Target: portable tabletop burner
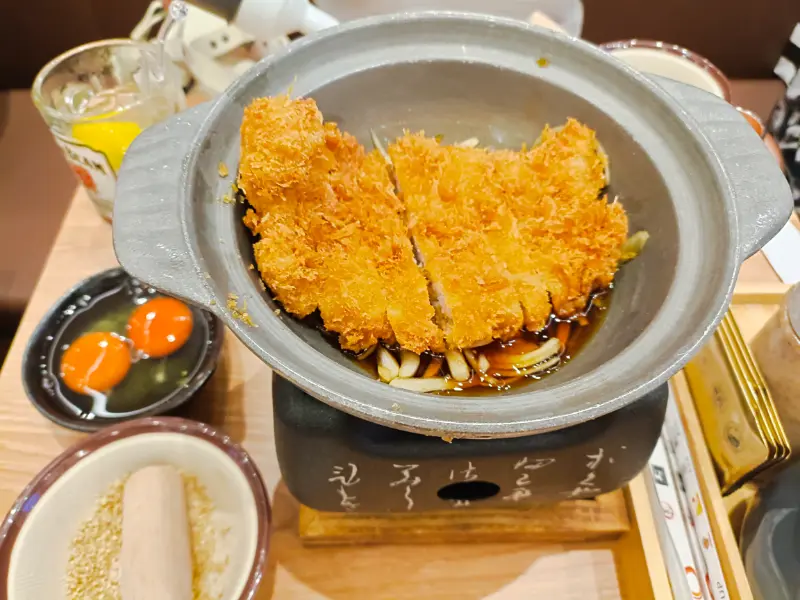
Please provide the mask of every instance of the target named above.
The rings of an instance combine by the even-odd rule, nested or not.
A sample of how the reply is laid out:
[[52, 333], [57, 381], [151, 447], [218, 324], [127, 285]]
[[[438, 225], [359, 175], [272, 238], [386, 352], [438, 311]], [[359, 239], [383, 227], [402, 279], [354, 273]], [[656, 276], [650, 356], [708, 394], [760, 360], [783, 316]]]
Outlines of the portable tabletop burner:
[[357, 418], [319, 402], [279, 376], [273, 376], [273, 394], [276, 447], [280, 468], [288, 489], [305, 507], [330, 512], [385, 513], [419, 512], [459, 507], [497, 508], [558, 502], [568, 499], [589, 498], [618, 489], [634, 477], [645, 466], [661, 431], [669, 392], [666, 383], [625, 408], [589, 422], [556, 431], [524, 437], [485, 440], [465, 439], [446, 440], [397, 430]]

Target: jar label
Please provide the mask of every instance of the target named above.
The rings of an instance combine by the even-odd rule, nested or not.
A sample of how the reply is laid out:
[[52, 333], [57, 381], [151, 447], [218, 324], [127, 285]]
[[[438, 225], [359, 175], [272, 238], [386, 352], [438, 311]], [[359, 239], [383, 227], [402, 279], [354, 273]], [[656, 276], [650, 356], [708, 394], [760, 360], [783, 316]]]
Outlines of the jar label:
[[116, 182], [116, 176], [105, 154], [84, 145], [56, 137], [56, 142], [61, 147], [70, 166], [79, 179], [91, 198], [98, 207], [102, 215], [110, 217], [113, 211], [113, 204]]

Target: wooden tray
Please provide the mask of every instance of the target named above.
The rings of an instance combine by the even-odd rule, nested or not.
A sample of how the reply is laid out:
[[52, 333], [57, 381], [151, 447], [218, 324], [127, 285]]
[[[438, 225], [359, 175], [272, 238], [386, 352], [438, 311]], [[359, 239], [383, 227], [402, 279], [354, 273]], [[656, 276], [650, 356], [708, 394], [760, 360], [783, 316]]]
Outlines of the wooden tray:
[[744, 338], [749, 343], [778, 308], [790, 286], [782, 283], [772, 284], [742, 284], [738, 285], [734, 294], [731, 308]]
[[[311, 545], [354, 543], [433, 543], [438, 538], [461, 528], [460, 539], [467, 541], [473, 535], [485, 542], [492, 536], [499, 542], [529, 539], [572, 542], [576, 548], [607, 548], [613, 552], [621, 597], [626, 600], [675, 600], [671, 591], [645, 481], [639, 475], [621, 493], [608, 495], [592, 505], [586, 501], [580, 506], [567, 502], [542, 510], [520, 511], [520, 514], [498, 516], [496, 512], [486, 511], [465, 525], [462, 512], [456, 520], [443, 514], [420, 517], [353, 517], [321, 513], [301, 506], [298, 527], [301, 539]], [[728, 512], [728, 505], [737, 512], [732, 517], [741, 517], [741, 501], [723, 500], [685, 375], [681, 372], [672, 379], [673, 390], [680, 410], [731, 599], [749, 600], [753, 598]], [[739, 285], [734, 295], [732, 309], [744, 337], [749, 342], [777, 308], [789, 285], [765, 284]], [[548, 518], [553, 518], [554, 525], [547, 526]]]
[[493, 543], [526, 542], [546, 543], [550, 542], [576, 549], [609, 549], [613, 554], [621, 597], [626, 600], [673, 600], [658, 541], [646, 485], [640, 475], [624, 489], [592, 500], [566, 501], [555, 505], [519, 510], [470, 511], [470, 515], [455, 511], [417, 515], [353, 515], [320, 512], [303, 506], [299, 507], [298, 532], [305, 545], [316, 547], [347, 544], [426, 544], [462, 542]]
[[[465, 519], [465, 513], [391, 516], [365, 515], [346, 515], [320, 512], [301, 506], [298, 519], [298, 533], [305, 545], [324, 546], [346, 544], [432, 544], [451, 534], [465, 542], [556, 541], [562, 546], [576, 549], [607, 549], [613, 553], [620, 593], [622, 600], [676, 600], [671, 591], [646, 482], [640, 474], [621, 492], [604, 496], [595, 501], [564, 502], [547, 508], [518, 511], [475, 511], [474, 519]], [[689, 443], [732, 600], [753, 600], [709, 455], [685, 377], [680, 372], [671, 382], [682, 415]], [[548, 517], [554, 520], [548, 527]]]
[[[461, 600], [535, 598], [566, 600], [672, 600], [645, 481], [639, 476], [623, 491], [630, 528], [616, 539], [590, 542], [538, 543], [533, 538], [523, 543], [306, 547], [298, 538], [298, 507], [281, 480], [275, 449], [271, 402], [272, 372], [230, 333], [226, 331], [225, 348], [218, 370], [196, 403], [192, 416], [220, 428], [245, 447], [259, 468], [271, 494], [273, 519], [269, 556], [257, 600], [414, 600], [421, 598]], [[27, 400], [19, 376], [25, 343], [54, 300], [82, 278], [115, 265], [110, 229], [98, 217], [84, 191], [80, 190], [72, 204], [5, 364], [0, 370], [0, 508], [3, 515], [29, 480], [46, 464], [83, 435], [64, 430], [45, 420]], [[711, 520], [728, 533], [717, 543], [730, 551], [721, 555], [729, 570], [741, 567], [713, 477], [709, 477], [704, 490]], [[743, 291], [777, 301], [786, 288], [771, 289], [768, 282], [776, 277], [762, 255], [756, 255], [743, 265], [741, 280], [766, 282], [767, 287], [747, 288]], [[713, 474], [707, 453], [695, 452], [700, 476]], [[732, 598], [752, 598], [747, 587], [729, 582]], [[697, 426], [688, 432], [690, 441], [702, 448]], [[691, 399], [678, 389], [678, 401], [691, 407]], [[770, 314], [769, 308], [753, 307], [765, 320]], [[737, 315], [743, 296], [738, 295]], [[744, 330], [749, 327], [740, 316]]]
[[619, 490], [590, 500], [571, 500], [541, 506], [489, 510], [439, 511], [417, 514], [355, 514], [323, 512], [303, 506], [300, 507], [298, 528], [301, 540], [307, 545], [364, 544], [414, 544], [466, 542], [525, 542], [529, 540], [563, 542], [577, 541], [582, 542], [617, 538], [630, 530], [628, 511], [623, 491]]
[[[639, 475], [622, 491], [591, 501], [564, 502], [554, 506], [517, 511], [477, 511], [468, 519], [465, 513], [443, 513], [391, 516], [369, 515], [347, 515], [321, 512], [301, 506], [298, 519], [298, 534], [305, 545], [324, 546], [347, 544], [428, 544], [454, 540], [464, 542], [556, 542], [579, 549], [604, 548], [613, 553], [621, 597], [625, 600], [675, 600], [671, 591], [646, 483]], [[732, 600], [753, 600], [735, 538], [685, 377], [680, 372], [671, 382], [682, 416], [721, 562]]]
[[[747, 486], [732, 496], [723, 500], [709, 453], [704, 441], [701, 426], [684, 376], [681, 372], [673, 381], [683, 420], [712, 527], [718, 551], [731, 597], [751, 600], [753, 596], [745, 574], [742, 558], [738, 548], [738, 532], [746, 505], [755, 495], [754, 486]], [[778, 282], [766, 283], [755, 284], [739, 283], [734, 293], [731, 309], [744, 338], [749, 343], [778, 308], [790, 286]]]

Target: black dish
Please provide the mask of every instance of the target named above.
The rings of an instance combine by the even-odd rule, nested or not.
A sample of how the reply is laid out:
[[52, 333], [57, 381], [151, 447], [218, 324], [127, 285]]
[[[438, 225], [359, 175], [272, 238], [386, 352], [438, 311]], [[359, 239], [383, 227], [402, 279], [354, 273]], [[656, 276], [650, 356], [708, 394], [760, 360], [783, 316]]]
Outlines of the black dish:
[[224, 330], [219, 320], [207, 311], [191, 306], [196, 329], [199, 325], [202, 344], [197, 351], [199, 355], [187, 375], [178, 388], [156, 401], [132, 412], [120, 413], [119, 417], [97, 416], [67, 402], [54, 359], [59, 353], [56, 346], [64, 341], [72, 323], [93, 310], [98, 305], [120, 295], [154, 295], [156, 291], [132, 277], [121, 268], [113, 268], [96, 274], [80, 282], [56, 302], [38, 325], [27, 345], [23, 358], [22, 377], [26, 394], [33, 404], [45, 417], [66, 428], [87, 432], [95, 431], [112, 424], [132, 419], [173, 412], [192, 398], [206, 383], [216, 368], [221, 350]]

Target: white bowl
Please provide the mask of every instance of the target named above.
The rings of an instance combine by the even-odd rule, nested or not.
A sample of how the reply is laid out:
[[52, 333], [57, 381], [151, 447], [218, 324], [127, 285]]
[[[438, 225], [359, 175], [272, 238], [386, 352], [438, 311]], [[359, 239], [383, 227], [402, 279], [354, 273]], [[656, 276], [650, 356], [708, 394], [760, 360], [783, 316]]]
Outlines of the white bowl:
[[176, 418], [149, 418], [129, 422], [100, 431], [67, 451], [42, 471], [20, 496], [0, 529], [0, 576], [5, 575], [8, 600], [58, 600], [66, 598], [65, 578], [70, 545], [82, 523], [91, 517], [98, 501], [115, 481], [143, 467], [155, 464], [167, 464], [193, 475], [204, 485], [221, 518], [230, 528], [228, 566], [220, 581], [223, 600], [249, 599], [255, 593], [266, 558], [269, 511], [267, 496], [260, 476], [246, 453], [225, 436], [203, 424]]

